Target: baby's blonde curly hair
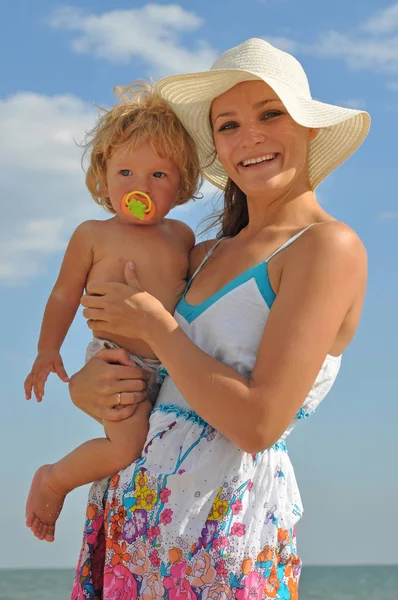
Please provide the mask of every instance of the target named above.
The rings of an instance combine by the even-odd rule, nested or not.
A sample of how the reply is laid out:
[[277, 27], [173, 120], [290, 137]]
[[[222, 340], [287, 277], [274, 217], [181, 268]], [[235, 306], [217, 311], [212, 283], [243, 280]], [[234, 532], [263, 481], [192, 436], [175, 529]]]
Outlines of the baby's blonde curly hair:
[[116, 148], [126, 145], [126, 150], [132, 149], [149, 140], [156, 153], [163, 158], [169, 158], [180, 172], [180, 195], [175, 205], [182, 205], [192, 198], [196, 198], [202, 179], [199, 168], [199, 161], [195, 144], [180, 121], [156, 91], [154, 86], [146, 82], [137, 81], [124, 88], [114, 88], [121, 102], [109, 109], [100, 108], [101, 114], [96, 125], [85, 138], [83, 160], [89, 156], [89, 164], [86, 175], [86, 185], [96, 203], [102, 206], [111, 213], [115, 213], [109, 198], [105, 197], [103, 191], [105, 187], [107, 162]]

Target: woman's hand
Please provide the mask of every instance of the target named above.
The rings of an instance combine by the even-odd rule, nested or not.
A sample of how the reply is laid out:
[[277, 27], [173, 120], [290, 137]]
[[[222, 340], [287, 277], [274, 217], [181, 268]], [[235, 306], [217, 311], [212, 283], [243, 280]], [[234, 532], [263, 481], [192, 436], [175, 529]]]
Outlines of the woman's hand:
[[88, 325], [95, 335], [97, 331], [130, 338], [138, 338], [148, 342], [151, 333], [162, 316], [169, 315], [162, 303], [143, 289], [140, 283], [133, 263], [126, 263], [125, 276], [127, 284], [117, 283], [98, 282], [92, 281], [87, 285], [87, 294], [81, 298], [81, 303], [84, 307], [83, 314], [88, 320]]
[[[73, 375], [70, 381], [70, 392], [73, 403], [79, 408], [95, 418], [117, 421], [125, 419], [133, 415], [138, 404], [147, 399], [146, 387], [149, 375], [146, 371], [135, 366], [129, 358], [126, 349], [114, 349], [102, 350], [83, 367], [80, 371]], [[118, 402], [120, 393], [120, 403]]]

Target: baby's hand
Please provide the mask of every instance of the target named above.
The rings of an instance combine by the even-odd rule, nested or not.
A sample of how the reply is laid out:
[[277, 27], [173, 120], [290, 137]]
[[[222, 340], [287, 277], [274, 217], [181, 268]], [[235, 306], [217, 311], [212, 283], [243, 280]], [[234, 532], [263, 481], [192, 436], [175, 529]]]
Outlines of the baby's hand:
[[24, 385], [26, 399], [30, 401], [32, 393], [32, 387], [38, 402], [41, 402], [44, 394], [44, 389], [46, 381], [50, 372], [56, 373], [63, 382], [69, 382], [69, 379], [65, 370], [60, 353], [56, 350], [48, 350], [39, 353], [33, 365], [31, 372], [26, 379]]

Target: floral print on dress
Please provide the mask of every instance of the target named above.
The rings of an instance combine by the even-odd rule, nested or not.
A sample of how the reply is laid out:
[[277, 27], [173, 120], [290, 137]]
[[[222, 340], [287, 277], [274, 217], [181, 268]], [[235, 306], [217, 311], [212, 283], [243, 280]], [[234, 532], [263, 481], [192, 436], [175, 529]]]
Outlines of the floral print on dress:
[[[174, 527], [173, 492], [168, 485], [169, 477], [184, 477], [184, 464], [197, 446], [198, 439], [210, 445], [215, 438], [208, 435], [208, 426], [195, 424], [197, 435], [193, 444], [183, 453], [181, 448], [170, 474], [156, 474], [146, 468], [145, 453], [168, 433], [175, 429], [177, 422], [173, 421], [149, 441], [141, 459], [135, 463], [133, 476], [125, 483], [121, 483], [121, 475], [117, 474], [109, 480], [103, 508], [94, 503], [88, 505], [83, 548], [72, 596], [72, 600], [126, 600], [143, 599], [228, 600], [234, 598], [238, 600], [272, 599], [297, 600], [301, 564], [296, 552], [294, 528], [284, 529], [279, 526], [276, 506], [263, 510], [263, 521], [274, 529], [274, 546], [266, 545], [254, 553], [249, 550], [238, 563], [239, 549], [242, 544], [246, 548], [250, 529], [247, 507], [250, 503], [254, 484], [251, 477], [243, 481], [238, 475], [223, 483], [215, 494], [197, 537], [189, 547], [184, 540], [184, 536], [176, 537], [177, 544], [169, 546], [168, 538]], [[252, 468], [259, 463], [259, 456], [250, 456]], [[202, 500], [202, 491], [196, 490], [192, 496], [198, 501]], [[277, 446], [272, 452], [283, 452]]]
[[[270, 448], [256, 454], [245, 453], [199, 416], [190, 406], [163, 368], [164, 380], [150, 418], [147, 440], [140, 459], [113, 477], [93, 484], [90, 493], [82, 547], [72, 594], [72, 600], [153, 600], [157, 599], [214, 600], [297, 600], [301, 563], [296, 550], [295, 526], [303, 512], [300, 495], [285, 443], [290, 432], [315, 410], [332, 387], [340, 367], [341, 358], [327, 355], [307, 397], [279, 441]], [[265, 261], [234, 280], [233, 288], [227, 286], [209, 302], [193, 307], [181, 300], [175, 311], [176, 321], [189, 338], [209, 356], [247, 377], [252, 373], [263, 334], [275, 297], [272, 290]], [[297, 239], [297, 234], [287, 244]]]

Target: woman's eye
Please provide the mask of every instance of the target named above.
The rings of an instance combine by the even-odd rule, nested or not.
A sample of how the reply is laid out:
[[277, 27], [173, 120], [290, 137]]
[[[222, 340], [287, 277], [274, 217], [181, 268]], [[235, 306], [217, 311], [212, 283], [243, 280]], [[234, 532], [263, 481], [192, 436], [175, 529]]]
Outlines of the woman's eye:
[[166, 176], [165, 173], [161, 172], [154, 172], [153, 175], [155, 178], [162, 178]]
[[234, 129], [238, 126], [237, 123], [233, 122], [229, 122], [224, 124], [220, 127], [219, 131], [225, 131], [229, 130]]
[[278, 116], [282, 114], [280, 111], [267, 111], [267, 112], [263, 114], [262, 119], [265, 120], [271, 119]]
[[126, 177], [132, 175], [132, 171], [128, 169], [122, 169], [121, 171], [120, 169], [120, 174], [124, 177]]

